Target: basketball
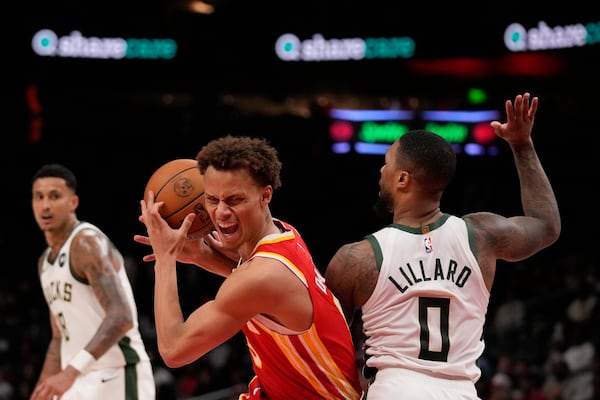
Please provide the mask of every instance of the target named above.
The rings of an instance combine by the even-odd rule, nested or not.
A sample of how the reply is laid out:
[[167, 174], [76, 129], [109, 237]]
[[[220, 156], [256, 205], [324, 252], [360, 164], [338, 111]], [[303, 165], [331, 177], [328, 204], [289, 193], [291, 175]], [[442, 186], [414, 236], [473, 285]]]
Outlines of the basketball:
[[214, 226], [205, 208], [204, 187], [203, 179], [195, 159], [176, 159], [161, 165], [152, 175], [145, 186], [144, 199], [147, 200], [148, 192], [152, 190], [155, 197], [155, 202], [164, 202], [160, 210], [160, 214], [172, 228], [179, 228], [187, 215], [193, 212], [196, 216], [188, 232], [190, 237], [197, 237], [209, 232]]

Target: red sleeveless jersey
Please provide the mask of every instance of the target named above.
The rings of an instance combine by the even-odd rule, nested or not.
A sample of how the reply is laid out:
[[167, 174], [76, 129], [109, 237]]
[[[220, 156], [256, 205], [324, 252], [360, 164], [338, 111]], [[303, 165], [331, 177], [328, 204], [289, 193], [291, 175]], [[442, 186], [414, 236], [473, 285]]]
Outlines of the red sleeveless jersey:
[[269, 235], [258, 243], [251, 257], [265, 257], [279, 260], [305, 284], [309, 291], [313, 306], [314, 314], [313, 323], [308, 330], [300, 333], [291, 331], [262, 316], [255, 317], [243, 327], [252, 360], [255, 376], [249, 384], [249, 393], [240, 395], [239, 400], [256, 400], [260, 399], [285, 400], [361, 399], [362, 391], [358, 377], [354, 346], [349, 329], [338, 301], [325, 285], [325, 281], [313, 262], [307, 247], [300, 235], [291, 225], [277, 220], [287, 231], [281, 234]]

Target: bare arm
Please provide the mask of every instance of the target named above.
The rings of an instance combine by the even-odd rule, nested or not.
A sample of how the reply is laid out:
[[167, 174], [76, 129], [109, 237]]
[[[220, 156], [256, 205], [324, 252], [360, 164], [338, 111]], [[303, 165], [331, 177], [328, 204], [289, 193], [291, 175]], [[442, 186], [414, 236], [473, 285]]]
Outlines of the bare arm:
[[[55, 322], [52, 314], [50, 312], [49, 319], [51, 330], [51, 339], [47, 349], [44, 362], [38, 379], [37, 386], [48, 377], [57, 373], [61, 370], [60, 348], [61, 334], [60, 330]], [[41, 274], [41, 270], [43, 263], [43, 255], [38, 258], [38, 274]]]
[[330, 261], [327, 267], [325, 274], [326, 283], [329, 288], [339, 300], [342, 306], [348, 324], [351, 325], [356, 311], [366, 302], [372, 293], [376, 285], [379, 273], [372, 248], [366, 240], [362, 241], [343, 245], [336, 253]]
[[312, 305], [307, 289], [298, 278], [277, 261], [264, 258], [255, 259], [241, 266], [227, 278], [219, 289], [214, 300], [208, 301], [194, 311], [185, 319], [178, 312], [174, 314], [179, 307], [178, 303], [173, 303], [176, 284], [173, 280], [173, 274], [158, 260], [156, 266], [156, 283], [155, 298], [162, 296], [160, 302], [155, 303], [155, 316], [157, 331], [158, 349], [165, 364], [173, 368], [179, 367], [193, 362], [235, 335], [254, 316], [261, 314], [291, 329], [300, 330], [308, 329], [312, 320]]
[[46, 352], [45, 358], [38, 381], [38, 384], [42, 382], [47, 378], [61, 371], [61, 363], [60, 350], [61, 334], [52, 314], [49, 317], [52, 336]]
[[97, 359], [116, 343], [134, 326], [133, 315], [117, 273], [123, 264], [121, 256], [105, 236], [95, 231], [89, 230], [83, 230], [75, 238], [71, 247], [71, 258], [74, 272], [83, 277], [87, 280], [104, 310], [106, 315], [86, 349], [91, 354]]
[[560, 216], [556, 199], [552, 188], [535, 150], [531, 137], [531, 133], [538, 104], [538, 98], [526, 93], [515, 97], [514, 103], [506, 100], [507, 123], [496, 121], [490, 122], [497, 136], [507, 141], [511, 148], [519, 178], [523, 215], [507, 218], [491, 213], [473, 213], [465, 216], [472, 224], [475, 229], [480, 259], [484, 266], [494, 263], [496, 259], [515, 261], [524, 259], [553, 244], [559, 238], [561, 227]]

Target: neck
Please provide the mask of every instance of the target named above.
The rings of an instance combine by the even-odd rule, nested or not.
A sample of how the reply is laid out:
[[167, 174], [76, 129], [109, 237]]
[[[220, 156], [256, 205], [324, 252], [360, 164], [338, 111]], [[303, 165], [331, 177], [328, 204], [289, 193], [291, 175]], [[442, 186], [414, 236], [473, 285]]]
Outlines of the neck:
[[430, 230], [429, 224], [437, 219], [441, 213], [440, 209], [441, 208], [437, 207], [436, 208], [423, 215], [421, 218], [419, 225], [423, 234], [428, 233]]
[[51, 230], [45, 232], [46, 240], [49, 247], [51, 247], [53, 252], [55, 252], [59, 250], [65, 242], [75, 227], [78, 223], [80, 222], [76, 219], [68, 221], [64, 226], [64, 227], [60, 229], [55, 231]]
[[441, 212], [439, 207], [437, 207], [429, 211], [418, 217], [417, 218], [420, 222], [420, 226], [422, 226], [432, 221], [429, 220], [436, 219]]
[[247, 259], [255, 248], [258, 243], [265, 237], [271, 234], [281, 233], [282, 231], [279, 227], [274, 221], [270, 215], [266, 218], [264, 227], [259, 231], [257, 231], [255, 236], [250, 240], [241, 245], [238, 249], [238, 251], [243, 260]]
[[394, 218], [394, 222], [400, 224], [412, 227], [418, 227], [422, 228], [438, 219], [442, 213], [438, 205], [436, 205], [435, 208], [429, 209], [427, 211], [417, 215], [399, 215]]

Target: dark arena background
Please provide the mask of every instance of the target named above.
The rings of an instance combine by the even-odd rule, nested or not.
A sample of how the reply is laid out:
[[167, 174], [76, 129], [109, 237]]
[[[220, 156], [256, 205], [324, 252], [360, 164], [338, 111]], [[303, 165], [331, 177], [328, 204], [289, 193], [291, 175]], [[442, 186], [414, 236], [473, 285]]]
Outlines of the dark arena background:
[[[193, 158], [206, 141], [227, 134], [265, 137], [278, 148], [283, 164], [283, 185], [272, 201], [272, 213], [298, 227], [322, 271], [339, 245], [358, 240], [389, 221], [377, 220], [372, 212], [385, 148], [405, 130], [424, 126], [453, 140], [459, 157], [458, 174], [443, 198], [443, 211], [458, 214], [486, 210], [510, 216], [521, 213], [518, 181], [509, 147], [489, 134], [489, 120], [504, 120], [504, 101], [527, 91], [541, 98], [533, 135], [538, 153], [557, 194], [564, 229], [558, 243], [522, 263], [499, 263], [486, 329], [487, 349], [481, 361], [483, 374], [478, 386], [482, 399], [499, 399], [498, 392], [504, 389], [512, 399], [531, 399], [531, 391], [543, 392], [547, 400], [598, 400], [598, 277], [596, 213], [596, 192], [600, 177], [597, 158], [600, 79], [600, 12], [571, 3], [526, 14], [513, 5], [409, 4], [378, 0], [364, 2], [333, 0], [294, 2], [112, 0], [94, 3], [73, 1], [43, 2], [36, 0], [20, 6], [14, 28], [4, 28], [3, 83], [2, 188], [3, 222], [0, 231], [0, 246], [5, 262], [0, 288], [0, 399], [28, 399], [40, 369], [50, 335], [47, 310], [36, 276], [36, 261], [45, 244], [31, 212], [31, 174], [45, 162], [61, 162], [78, 175], [81, 201], [78, 216], [102, 227], [126, 256], [147, 346], [153, 357], [160, 399], [234, 399], [252, 375], [244, 341], [238, 336], [198, 361], [177, 370], [164, 367], [157, 352], [153, 318], [153, 267], [140, 259], [149, 251], [132, 240], [134, 233], [145, 233], [137, 215], [146, 180], [157, 167], [173, 158]], [[180, 297], [187, 313], [215, 294], [221, 280], [197, 268], [181, 265]], [[558, 373], [556, 359], [563, 361], [566, 369]], [[559, 386], [563, 397], [555, 397]]]

